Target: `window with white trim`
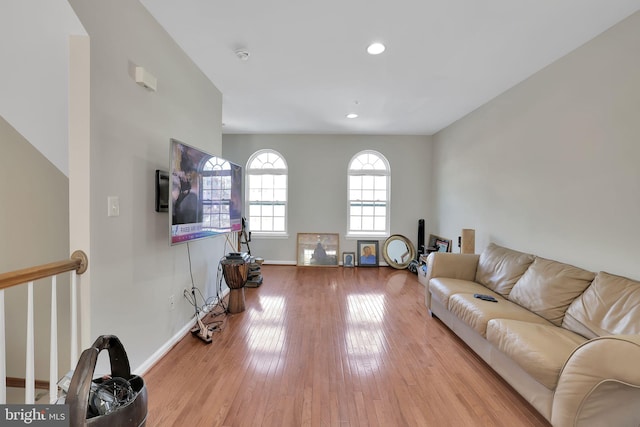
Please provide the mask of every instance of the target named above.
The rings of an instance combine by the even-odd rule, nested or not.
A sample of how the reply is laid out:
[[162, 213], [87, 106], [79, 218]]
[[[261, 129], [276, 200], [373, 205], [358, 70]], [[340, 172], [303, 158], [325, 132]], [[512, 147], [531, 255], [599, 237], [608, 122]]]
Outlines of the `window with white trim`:
[[202, 178], [203, 221], [206, 228], [219, 230], [220, 229], [228, 229], [231, 227], [230, 214], [232, 172], [230, 163], [226, 160], [215, 156], [208, 159], [203, 167]]
[[384, 236], [389, 235], [390, 168], [387, 159], [380, 153], [371, 150], [367, 150], [356, 154], [349, 163], [348, 170], [348, 235], [357, 236]]
[[281, 154], [271, 149], [265, 149], [254, 153], [248, 160], [246, 170], [246, 201], [249, 230], [254, 234], [284, 235], [287, 231], [287, 198], [288, 170], [286, 162]]

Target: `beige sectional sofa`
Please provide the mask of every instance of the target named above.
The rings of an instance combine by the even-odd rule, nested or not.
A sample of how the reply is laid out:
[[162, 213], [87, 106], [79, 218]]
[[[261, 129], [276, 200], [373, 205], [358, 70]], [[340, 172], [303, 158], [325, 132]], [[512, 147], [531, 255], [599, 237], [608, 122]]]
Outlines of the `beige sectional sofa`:
[[[428, 256], [425, 280], [425, 302], [431, 313], [442, 321], [555, 426], [640, 426], [640, 282], [603, 272], [593, 273], [574, 266], [490, 244], [481, 255], [444, 253], [433, 253]], [[493, 295], [497, 303], [478, 299], [473, 294]]]

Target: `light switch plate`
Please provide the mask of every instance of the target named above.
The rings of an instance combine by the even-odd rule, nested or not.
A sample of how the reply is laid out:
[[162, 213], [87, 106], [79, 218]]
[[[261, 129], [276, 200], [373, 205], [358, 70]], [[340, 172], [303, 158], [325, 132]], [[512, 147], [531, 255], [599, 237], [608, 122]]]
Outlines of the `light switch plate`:
[[109, 196], [108, 199], [108, 216], [111, 217], [115, 216], [119, 216], [119, 197], [117, 196]]

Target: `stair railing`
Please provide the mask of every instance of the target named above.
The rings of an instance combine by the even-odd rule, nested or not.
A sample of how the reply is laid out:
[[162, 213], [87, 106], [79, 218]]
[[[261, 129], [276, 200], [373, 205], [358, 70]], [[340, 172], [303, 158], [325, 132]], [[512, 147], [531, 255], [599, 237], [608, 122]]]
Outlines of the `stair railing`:
[[6, 404], [7, 397], [6, 348], [5, 289], [12, 287], [27, 284], [27, 319], [26, 342], [26, 359], [24, 385], [25, 391], [25, 404], [35, 404], [35, 389], [36, 385], [35, 372], [34, 312], [34, 298], [33, 293], [34, 281], [42, 279], [51, 278], [51, 312], [49, 390], [49, 403], [53, 403], [57, 400], [58, 364], [57, 276], [71, 271], [70, 306], [70, 319], [71, 323], [70, 338], [70, 366], [74, 367], [78, 359], [78, 309], [77, 276], [83, 274], [88, 268], [88, 258], [83, 251], [77, 250], [71, 255], [70, 259], [22, 269], [6, 273], [0, 274], [0, 404]]

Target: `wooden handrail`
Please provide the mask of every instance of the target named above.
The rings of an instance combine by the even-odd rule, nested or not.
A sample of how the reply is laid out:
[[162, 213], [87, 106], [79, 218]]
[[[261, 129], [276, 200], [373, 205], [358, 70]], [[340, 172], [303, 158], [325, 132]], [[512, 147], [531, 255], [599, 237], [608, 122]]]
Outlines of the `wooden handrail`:
[[[26, 388], [26, 381], [24, 378], [6, 377], [6, 386], [14, 388], [22, 388], [22, 389]], [[48, 390], [50, 386], [50, 382], [42, 380], [35, 380], [35, 389]]]
[[78, 275], [82, 274], [87, 270], [88, 264], [88, 258], [83, 251], [79, 250], [73, 252], [69, 260], [60, 261], [22, 269], [0, 274], [0, 290], [21, 284], [52, 276], [69, 271], [75, 270]]

